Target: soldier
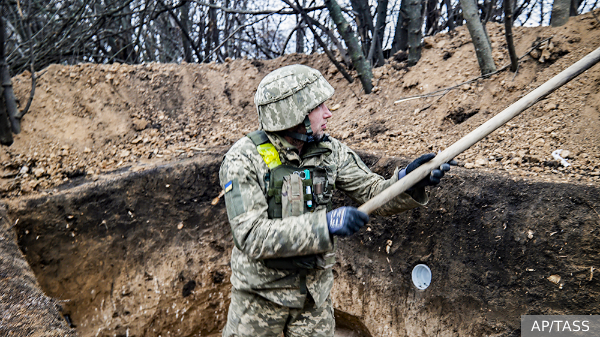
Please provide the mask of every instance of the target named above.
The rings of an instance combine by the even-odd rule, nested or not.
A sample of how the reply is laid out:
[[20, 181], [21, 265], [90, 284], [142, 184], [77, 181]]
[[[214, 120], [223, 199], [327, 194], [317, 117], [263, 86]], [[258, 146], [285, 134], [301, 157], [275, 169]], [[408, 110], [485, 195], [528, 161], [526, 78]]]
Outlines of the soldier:
[[[334, 336], [334, 318], [330, 293], [333, 283], [335, 236], [351, 236], [369, 221], [369, 216], [353, 207], [345, 206], [332, 210], [332, 194], [334, 189], [339, 189], [359, 203], [365, 202], [435, 156], [431, 154], [423, 155], [403, 169], [397, 169], [389, 180], [372, 173], [355, 152], [339, 141], [325, 134], [328, 119], [333, 115], [323, 103], [334, 94], [334, 89], [317, 70], [301, 65], [290, 65], [271, 72], [259, 84], [255, 97], [261, 129], [249, 134], [235, 143], [225, 156], [219, 174], [221, 185], [225, 192], [226, 207], [234, 242], [231, 260], [232, 276], [231, 303], [223, 336], [315, 336]], [[376, 214], [391, 215], [426, 204], [429, 200], [424, 187], [437, 184], [450, 167], [445, 164], [410, 189], [377, 210]]]

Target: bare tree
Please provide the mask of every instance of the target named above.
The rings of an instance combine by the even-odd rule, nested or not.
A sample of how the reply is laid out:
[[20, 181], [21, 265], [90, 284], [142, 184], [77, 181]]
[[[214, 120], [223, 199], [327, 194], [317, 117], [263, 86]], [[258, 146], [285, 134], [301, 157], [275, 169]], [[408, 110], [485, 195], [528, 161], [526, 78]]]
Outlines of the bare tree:
[[[296, 53], [304, 53], [305, 47], [304, 49], [305, 43], [305, 33], [303, 27], [303, 21], [302, 16], [303, 15], [299, 14], [296, 17], [297, 24], [296, 33]], [[296, 2], [300, 7], [304, 8], [306, 4], [306, 0], [302, 0], [300, 4], [297, 0]]]
[[376, 17], [377, 19], [375, 27], [373, 31], [373, 40], [369, 52], [367, 60], [376, 66], [381, 66], [385, 64], [385, 61], [382, 47], [386, 24], [388, 0], [378, 0], [378, 3], [376, 11]]
[[415, 65], [421, 57], [423, 31], [422, 29], [425, 5], [421, 0], [406, 0], [407, 4], [405, 13], [408, 21], [406, 26], [407, 34], [408, 60], [408, 65], [411, 66]]
[[425, 26], [425, 31], [426, 35], [434, 35], [438, 29], [438, 25], [441, 14], [440, 10], [438, 8], [438, 4], [439, 6], [438, 0], [427, 0], [427, 5], [425, 15], [426, 13]]
[[183, 50], [184, 57], [185, 61], [189, 63], [193, 62], [192, 43], [191, 39], [189, 35], [190, 29], [190, 18], [189, 20], [190, 3], [186, 1], [184, 5], [180, 8], [181, 14], [181, 31]]
[[495, 71], [496, 69], [493, 59], [492, 54], [491, 44], [482, 24], [478, 13], [477, 6], [474, 0], [461, 0], [460, 2], [463, 9], [463, 14], [466, 21], [469, 32], [471, 36], [482, 75], [486, 75]]
[[400, 3], [402, 4], [398, 13], [397, 24], [396, 24], [394, 37], [391, 48], [391, 54], [394, 54], [399, 51], [406, 51], [408, 47], [408, 21], [409, 23], [407, 12], [408, 5], [408, 1], [405, 0]]
[[337, 27], [338, 31], [343, 38], [345, 42], [353, 64], [366, 94], [370, 94], [373, 86], [371, 81], [373, 77], [371, 68], [366, 60], [354, 31], [343, 16], [341, 9], [336, 0], [325, 0], [325, 4], [329, 10], [331, 16]]
[[[9, 146], [13, 143], [13, 139], [11, 129], [9, 123], [8, 117], [6, 111], [3, 95], [0, 95], [0, 145], [4, 145]], [[2, 90], [0, 87], [0, 91]]]
[[357, 31], [362, 42], [363, 52], [365, 55], [369, 53], [374, 27], [373, 20], [368, 0], [350, 0], [355, 17]]
[[571, 6], [571, 0], [554, 0], [551, 15], [551, 25], [554, 27], [562, 26], [568, 22]]
[[515, 48], [514, 44], [512, 31], [513, 21], [513, 8], [511, 0], [504, 0], [503, 4], [505, 16], [504, 21], [505, 19], [505, 35], [510, 58], [511, 62], [511, 71], [516, 72], [518, 68], [518, 59]]
[[16, 100], [13, 89], [8, 64], [6, 63], [5, 50], [5, 19], [0, 15], [0, 80], [2, 83], [3, 103], [3, 108], [5, 108], [12, 132], [16, 134], [20, 133], [20, 118], [17, 117], [19, 113], [17, 107]]

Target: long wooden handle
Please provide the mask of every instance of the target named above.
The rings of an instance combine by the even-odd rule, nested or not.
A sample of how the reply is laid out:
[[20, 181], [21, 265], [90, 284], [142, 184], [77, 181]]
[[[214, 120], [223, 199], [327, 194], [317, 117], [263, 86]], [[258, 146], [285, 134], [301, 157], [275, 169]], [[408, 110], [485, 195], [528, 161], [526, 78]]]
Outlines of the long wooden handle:
[[527, 95], [498, 114], [476, 129], [471, 132], [439, 154], [435, 158], [419, 167], [394, 184], [359, 207], [358, 209], [368, 214], [372, 212], [411, 187], [419, 181], [430, 174], [431, 171], [454, 158], [458, 155], [525, 110], [543, 98], [591, 67], [600, 61], [600, 48], [598, 48]]

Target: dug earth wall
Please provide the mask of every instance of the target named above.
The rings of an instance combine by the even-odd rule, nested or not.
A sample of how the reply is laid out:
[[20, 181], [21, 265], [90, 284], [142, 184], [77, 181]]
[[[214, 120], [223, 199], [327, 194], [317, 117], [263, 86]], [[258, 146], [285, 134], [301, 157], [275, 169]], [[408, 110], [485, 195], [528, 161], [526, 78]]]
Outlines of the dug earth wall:
[[[520, 315], [529, 314], [597, 314], [597, 299], [600, 294], [600, 275], [594, 277], [594, 270], [600, 267], [597, 249], [600, 236], [600, 188], [596, 186], [532, 181], [509, 176], [454, 168], [440, 187], [431, 189], [429, 205], [391, 217], [372, 217], [371, 222], [354, 237], [338, 240], [333, 298], [338, 329], [348, 336], [520, 336]], [[6, 204], [6, 227], [15, 232], [17, 242], [37, 280], [40, 289], [57, 303], [46, 312], [35, 313], [42, 319], [60, 310], [65, 324], [82, 336], [218, 336], [225, 323], [231, 289], [229, 259], [233, 245], [223, 200], [211, 204], [219, 194], [218, 173], [222, 152], [195, 157], [168, 165], [125, 170], [100, 177], [94, 181], [81, 181], [50, 194], [2, 201]], [[360, 152], [363, 159], [376, 172], [389, 177], [395, 167], [407, 164], [405, 160]], [[411, 282], [411, 271], [416, 264], [426, 264], [432, 271], [432, 284], [425, 290], [416, 289]], [[353, 204], [351, 200], [338, 195], [336, 205]], [[6, 289], [6, 278], [0, 278], [1, 288]]]

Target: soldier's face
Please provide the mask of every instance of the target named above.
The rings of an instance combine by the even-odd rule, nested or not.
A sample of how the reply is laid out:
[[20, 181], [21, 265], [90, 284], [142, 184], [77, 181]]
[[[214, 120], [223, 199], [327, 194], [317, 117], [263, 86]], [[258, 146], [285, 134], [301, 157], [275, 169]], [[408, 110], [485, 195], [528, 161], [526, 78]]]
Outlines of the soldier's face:
[[311, 123], [311, 128], [313, 132], [313, 137], [318, 140], [322, 138], [325, 132], [327, 125], [327, 119], [333, 116], [329, 110], [324, 103], [323, 103], [309, 113], [309, 119]]

